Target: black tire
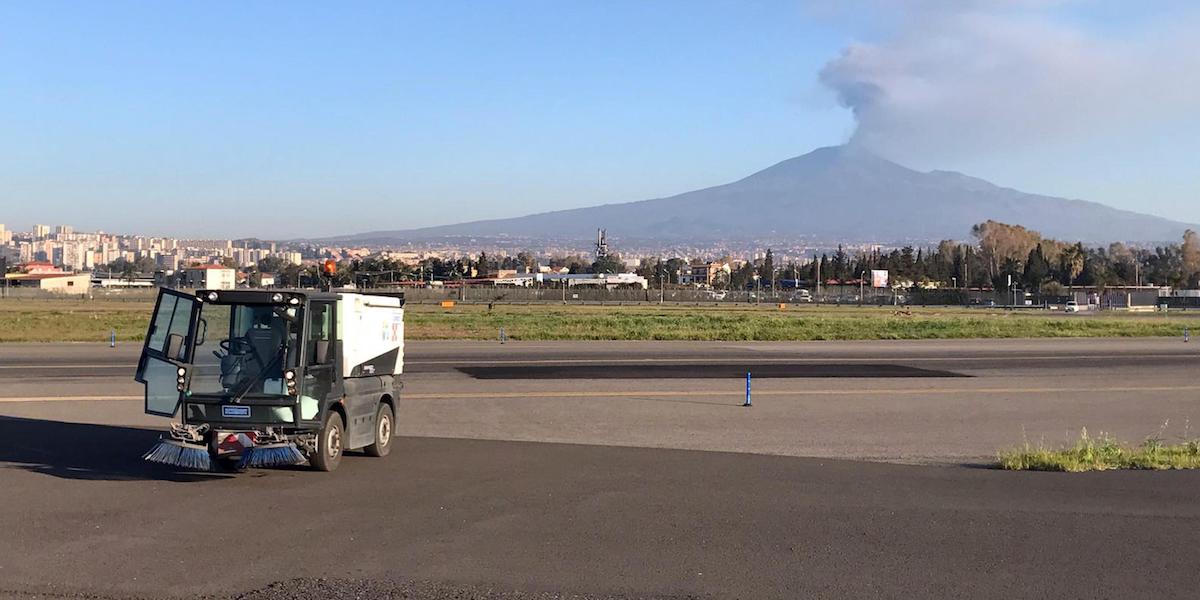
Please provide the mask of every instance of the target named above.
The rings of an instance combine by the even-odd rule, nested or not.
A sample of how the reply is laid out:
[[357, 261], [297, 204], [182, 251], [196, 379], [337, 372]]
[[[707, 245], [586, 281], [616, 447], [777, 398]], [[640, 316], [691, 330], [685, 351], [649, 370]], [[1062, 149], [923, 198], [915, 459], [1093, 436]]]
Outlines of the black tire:
[[374, 442], [363, 450], [368, 456], [377, 457], [382, 457], [389, 454], [392, 446], [391, 442], [395, 431], [395, 423], [394, 412], [388, 404], [381, 402], [376, 413]]
[[316, 451], [310, 458], [310, 466], [316, 470], [327, 472], [335, 470], [339, 465], [345, 449], [345, 434], [343, 420], [337, 412], [330, 411], [319, 433]]

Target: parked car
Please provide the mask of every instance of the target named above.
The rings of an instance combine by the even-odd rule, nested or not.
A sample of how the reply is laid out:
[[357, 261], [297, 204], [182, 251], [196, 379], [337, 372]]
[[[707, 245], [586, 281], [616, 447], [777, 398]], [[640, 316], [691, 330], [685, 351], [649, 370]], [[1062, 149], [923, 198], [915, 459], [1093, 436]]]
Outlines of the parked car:
[[1066, 303], [1065, 308], [1065, 312], [1072, 313], [1080, 311], [1080, 307], [1077, 301], [1071, 300]]

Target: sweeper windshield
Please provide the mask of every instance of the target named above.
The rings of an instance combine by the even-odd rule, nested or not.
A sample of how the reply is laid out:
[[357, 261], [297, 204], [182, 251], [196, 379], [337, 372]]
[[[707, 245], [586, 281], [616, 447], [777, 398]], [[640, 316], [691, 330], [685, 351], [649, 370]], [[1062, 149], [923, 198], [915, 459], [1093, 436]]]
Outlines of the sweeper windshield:
[[298, 308], [262, 304], [217, 304], [203, 303], [196, 329], [196, 345], [191, 378], [186, 392], [188, 396], [218, 396], [232, 398], [275, 396], [287, 395], [283, 372], [296, 366], [298, 358]]

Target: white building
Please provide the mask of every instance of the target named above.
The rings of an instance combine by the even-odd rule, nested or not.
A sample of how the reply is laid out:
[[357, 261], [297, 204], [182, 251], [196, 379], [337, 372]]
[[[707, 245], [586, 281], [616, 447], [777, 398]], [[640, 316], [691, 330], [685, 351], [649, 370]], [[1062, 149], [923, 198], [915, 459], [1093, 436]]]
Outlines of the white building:
[[540, 273], [535, 274], [512, 274], [505, 277], [498, 277], [492, 280], [494, 285], [506, 285], [528, 287], [536, 284], [565, 285], [569, 287], [584, 286], [603, 287], [610, 290], [620, 287], [633, 287], [643, 289], [649, 288], [647, 279], [634, 273], [598, 274]]
[[200, 265], [187, 268], [184, 272], [184, 283], [185, 287], [196, 289], [236, 289], [236, 270], [220, 265]]

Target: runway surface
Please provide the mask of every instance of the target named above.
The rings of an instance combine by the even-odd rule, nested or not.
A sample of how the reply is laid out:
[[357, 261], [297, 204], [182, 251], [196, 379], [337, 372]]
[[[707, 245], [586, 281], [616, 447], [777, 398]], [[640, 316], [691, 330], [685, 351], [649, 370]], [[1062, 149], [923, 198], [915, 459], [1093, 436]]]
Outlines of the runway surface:
[[[1195, 436], [1190, 423], [1200, 417], [1200, 348], [1181, 339], [807, 343], [409, 343], [398, 444], [389, 458], [348, 457], [333, 475], [294, 469], [260, 470], [234, 477], [174, 472], [139, 461], [167, 421], [141, 415], [140, 388], [131, 381], [136, 346], [0, 345], [0, 596], [97, 595], [110, 597], [223, 596], [265, 589], [261, 597], [327, 595], [341, 589], [359, 597], [690, 597], [1189, 598], [1198, 595], [1194, 548], [1200, 540], [1200, 472], [1126, 472], [1077, 475], [1004, 472], [983, 467], [999, 448], [1042, 439], [1053, 444], [1075, 437], [1082, 426], [1136, 442], [1147, 436]], [[754, 372], [754, 407], [744, 409], [744, 369]]]

